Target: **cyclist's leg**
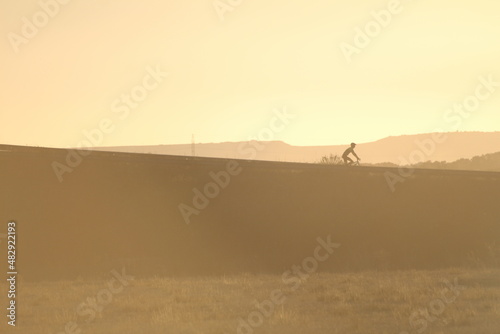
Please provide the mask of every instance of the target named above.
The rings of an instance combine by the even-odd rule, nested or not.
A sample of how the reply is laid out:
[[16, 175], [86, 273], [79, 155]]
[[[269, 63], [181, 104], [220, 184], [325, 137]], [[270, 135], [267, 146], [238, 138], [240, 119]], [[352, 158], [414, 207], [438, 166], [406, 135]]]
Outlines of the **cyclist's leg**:
[[351, 165], [354, 161], [349, 157], [344, 157], [344, 161], [346, 165]]

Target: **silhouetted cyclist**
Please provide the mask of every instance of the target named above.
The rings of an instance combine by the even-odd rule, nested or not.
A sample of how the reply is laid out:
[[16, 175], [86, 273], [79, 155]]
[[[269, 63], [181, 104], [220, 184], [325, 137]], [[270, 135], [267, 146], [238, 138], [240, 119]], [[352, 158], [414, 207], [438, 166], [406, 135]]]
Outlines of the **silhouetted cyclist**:
[[343, 160], [346, 165], [350, 165], [354, 163], [354, 162], [349, 156], [351, 153], [356, 157], [358, 161], [361, 160], [358, 156], [354, 151], [354, 149], [356, 146], [356, 144], [355, 143], [351, 143], [351, 146], [347, 149], [345, 151], [342, 156]]

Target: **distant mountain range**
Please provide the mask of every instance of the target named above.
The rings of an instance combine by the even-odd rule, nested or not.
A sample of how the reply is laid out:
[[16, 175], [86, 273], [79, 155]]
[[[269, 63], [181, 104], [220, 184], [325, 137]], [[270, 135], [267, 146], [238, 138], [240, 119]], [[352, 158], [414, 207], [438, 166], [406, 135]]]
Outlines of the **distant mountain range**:
[[[461, 159], [469, 159], [473, 157], [491, 153], [500, 152], [500, 132], [455, 132], [439, 134], [424, 134], [389, 137], [374, 142], [364, 143], [359, 143], [356, 148], [356, 152], [361, 158], [363, 163], [369, 163], [373, 164], [386, 162], [400, 165], [404, 164], [419, 163], [421, 158], [425, 161], [441, 161], [450, 162]], [[213, 143], [198, 143], [194, 145], [195, 155], [202, 157], [213, 157], [256, 160], [299, 162], [317, 162], [324, 156], [332, 154], [340, 156], [349, 145], [313, 146], [293, 146], [280, 141], [273, 141], [269, 142], [235, 142]], [[126, 152], [192, 156], [192, 144], [175, 145], [105, 147], [97, 147], [92, 149], [102, 151]]]

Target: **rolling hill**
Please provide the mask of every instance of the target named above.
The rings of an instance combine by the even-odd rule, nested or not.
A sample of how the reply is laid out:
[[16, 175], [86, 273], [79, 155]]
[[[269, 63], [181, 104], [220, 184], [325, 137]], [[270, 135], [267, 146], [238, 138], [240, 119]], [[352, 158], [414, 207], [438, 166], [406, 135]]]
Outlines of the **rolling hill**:
[[435, 170], [417, 170], [393, 191], [387, 185], [386, 172], [398, 173], [398, 168], [357, 167], [124, 153], [91, 152], [59, 182], [53, 168], [55, 162], [64, 163], [68, 156], [68, 150], [7, 146], [0, 146], [0, 219], [5, 222], [16, 220], [18, 228], [19, 271], [26, 280], [62, 279], [96, 275], [125, 265], [133, 275], [204, 275], [245, 272], [279, 273], [310, 254], [318, 238], [328, 238], [342, 245], [322, 268], [327, 271], [344, 270], [438, 268], [475, 263], [488, 264], [498, 260], [494, 246], [500, 235], [500, 173]]

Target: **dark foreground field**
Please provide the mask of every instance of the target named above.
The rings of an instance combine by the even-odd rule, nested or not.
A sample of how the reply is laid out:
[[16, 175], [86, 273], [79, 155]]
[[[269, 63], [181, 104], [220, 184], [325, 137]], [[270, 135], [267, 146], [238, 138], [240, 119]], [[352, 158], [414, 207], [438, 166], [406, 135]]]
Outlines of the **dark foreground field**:
[[[25, 280], [90, 278], [124, 264], [138, 275], [205, 275], [247, 272], [279, 274], [286, 268], [309, 254], [317, 239], [329, 237], [341, 246], [323, 266], [324, 271], [388, 269], [428, 269], [475, 264], [497, 265], [500, 233], [500, 173], [494, 173], [416, 170], [413, 175], [394, 185], [394, 192], [386, 181], [386, 171], [398, 174], [398, 169], [329, 166], [251, 161], [176, 157], [120, 153], [95, 152], [77, 161], [59, 180], [54, 171], [54, 163], [67, 165], [68, 151], [51, 149], [6, 147], [0, 153], [0, 221], [16, 220], [18, 227], [19, 266]], [[204, 200], [198, 194], [207, 188], [208, 194]], [[212, 173], [219, 176], [221, 186], [217, 186]], [[231, 176], [224, 182], [222, 174]]]

